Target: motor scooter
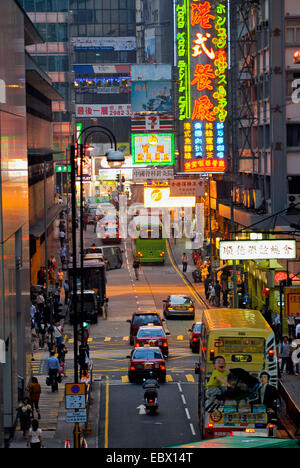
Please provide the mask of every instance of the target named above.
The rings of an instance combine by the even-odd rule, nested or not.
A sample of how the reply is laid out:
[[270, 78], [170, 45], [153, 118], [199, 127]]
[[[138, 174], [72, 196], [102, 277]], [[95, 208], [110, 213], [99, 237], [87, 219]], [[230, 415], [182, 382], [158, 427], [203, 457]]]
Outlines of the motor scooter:
[[154, 414], [158, 409], [159, 405], [158, 404], [158, 397], [157, 388], [159, 388], [159, 385], [157, 380], [153, 378], [149, 378], [151, 379], [144, 379], [143, 387], [145, 390], [144, 397], [144, 401], [145, 407], [147, 412], [148, 410], [150, 414]]

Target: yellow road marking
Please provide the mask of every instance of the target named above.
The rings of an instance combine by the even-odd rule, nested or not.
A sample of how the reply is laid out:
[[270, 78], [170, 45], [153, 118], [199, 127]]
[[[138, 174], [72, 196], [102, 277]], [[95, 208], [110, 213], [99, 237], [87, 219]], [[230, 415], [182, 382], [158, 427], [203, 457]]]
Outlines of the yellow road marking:
[[104, 448], [108, 448], [108, 430], [109, 412], [109, 378], [110, 377], [106, 376], [106, 401], [105, 420], [105, 441]]
[[177, 340], [183, 340], [184, 336], [183, 338], [183, 335], [178, 335], [177, 338]]
[[106, 342], [110, 341], [111, 339], [111, 337], [107, 337], [103, 340]]
[[173, 380], [172, 376], [170, 375], [166, 375], [166, 382], [172, 382]]
[[187, 374], [186, 377], [187, 381], [190, 382], [195, 382], [194, 376], [190, 374]]
[[129, 380], [128, 376], [122, 376], [121, 378], [123, 383], [129, 383]]
[[123, 341], [128, 341], [129, 340], [129, 336], [124, 336], [123, 339]]

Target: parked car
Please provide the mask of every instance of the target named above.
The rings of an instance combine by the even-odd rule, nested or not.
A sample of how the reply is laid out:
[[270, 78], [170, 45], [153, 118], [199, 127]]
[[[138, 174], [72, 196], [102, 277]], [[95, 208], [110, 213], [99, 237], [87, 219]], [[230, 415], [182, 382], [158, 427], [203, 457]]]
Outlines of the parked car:
[[131, 356], [126, 356], [130, 359], [128, 369], [128, 378], [131, 383], [144, 378], [149, 378], [151, 372], [153, 377], [159, 379], [163, 384], [166, 380], [166, 364], [160, 348], [156, 347], [144, 347], [142, 348], [137, 348], [131, 352]]
[[195, 315], [195, 308], [194, 303], [190, 297], [183, 295], [170, 295], [167, 299], [163, 301], [164, 305], [163, 306], [163, 313], [166, 318], [175, 317], [181, 317], [190, 318], [194, 319]]
[[190, 339], [189, 341], [190, 347], [193, 353], [199, 353], [202, 324], [201, 322], [194, 322], [191, 329], [189, 329], [190, 335]]
[[150, 324], [154, 325], [163, 326], [165, 321], [165, 320], [161, 318], [159, 314], [155, 311], [138, 311], [133, 313], [131, 320], [127, 320], [128, 323], [130, 323], [130, 344], [133, 345], [134, 343], [135, 335], [136, 337], [138, 331], [141, 326], [145, 326]]
[[160, 348], [162, 352], [164, 357], [168, 357], [168, 345], [167, 334], [171, 334], [169, 332], [165, 332], [162, 326], [143, 326], [139, 328], [139, 329], [135, 338], [135, 347], [143, 347], [146, 345], [152, 346]]

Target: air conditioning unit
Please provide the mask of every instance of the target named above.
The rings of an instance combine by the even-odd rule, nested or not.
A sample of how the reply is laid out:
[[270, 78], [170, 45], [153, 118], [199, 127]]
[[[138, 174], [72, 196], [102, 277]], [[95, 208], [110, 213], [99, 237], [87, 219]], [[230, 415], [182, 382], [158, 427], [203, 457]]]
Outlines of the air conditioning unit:
[[300, 203], [300, 194], [289, 194], [288, 197], [288, 206], [292, 204], [296, 204]]
[[258, 189], [253, 189], [252, 192], [253, 202], [253, 206], [255, 209], [259, 209], [261, 206], [263, 202], [263, 199], [262, 190]]

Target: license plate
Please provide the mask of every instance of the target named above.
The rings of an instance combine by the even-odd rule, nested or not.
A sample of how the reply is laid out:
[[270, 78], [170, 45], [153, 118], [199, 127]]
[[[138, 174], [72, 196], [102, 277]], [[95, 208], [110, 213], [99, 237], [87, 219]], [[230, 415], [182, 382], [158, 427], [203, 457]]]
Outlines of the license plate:
[[157, 343], [155, 341], [151, 340], [148, 342], [150, 345], [154, 345]]
[[175, 310], [186, 310], [186, 308], [181, 306], [179, 306], [175, 308], [177, 309]]
[[151, 364], [144, 364], [144, 368], [147, 369], [151, 369], [153, 365]]

